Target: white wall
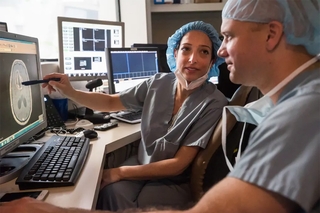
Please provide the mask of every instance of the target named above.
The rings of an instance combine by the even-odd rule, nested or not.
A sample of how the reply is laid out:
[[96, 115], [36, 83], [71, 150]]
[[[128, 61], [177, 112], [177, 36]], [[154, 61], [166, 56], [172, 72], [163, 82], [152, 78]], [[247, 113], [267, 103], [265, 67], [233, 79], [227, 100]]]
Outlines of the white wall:
[[148, 43], [147, 23], [146, 0], [121, 0], [120, 2], [121, 14], [121, 21], [125, 23], [125, 47], [129, 47], [134, 43]]

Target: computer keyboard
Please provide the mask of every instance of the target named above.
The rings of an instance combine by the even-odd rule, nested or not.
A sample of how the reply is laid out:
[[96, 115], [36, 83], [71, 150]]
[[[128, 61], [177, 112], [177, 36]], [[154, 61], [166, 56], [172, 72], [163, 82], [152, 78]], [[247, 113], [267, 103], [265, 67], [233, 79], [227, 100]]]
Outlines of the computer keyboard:
[[110, 118], [111, 117], [122, 121], [133, 124], [136, 123], [140, 123], [141, 121], [142, 111], [121, 111], [117, 113], [114, 113], [110, 114]]
[[60, 127], [64, 128], [66, 127], [63, 120], [62, 119], [52, 101], [48, 94], [44, 96], [46, 110], [47, 124], [48, 127]]
[[57, 136], [56, 135], [51, 137], [33, 157], [20, 174], [16, 181], [20, 190], [27, 189], [58, 187], [75, 185], [88, 155], [89, 149], [89, 139], [83, 137]]

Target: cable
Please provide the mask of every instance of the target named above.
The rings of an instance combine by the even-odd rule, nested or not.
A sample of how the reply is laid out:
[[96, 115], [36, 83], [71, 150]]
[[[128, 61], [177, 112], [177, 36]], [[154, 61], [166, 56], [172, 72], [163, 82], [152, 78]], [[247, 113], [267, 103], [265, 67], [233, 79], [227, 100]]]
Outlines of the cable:
[[50, 132], [56, 134], [58, 136], [62, 134], [66, 134], [65, 135], [68, 133], [67, 130], [61, 127], [54, 127], [52, 128], [51, 128]]
[[117, 0], [117, 7], [118, 11], [117, 9], [118, 13], [118, 17], [117, 18], [120, 23], [121, 21], [121, 9], [120, 0]]
[[77, 133], [80, 132], [81, 132], [86, 129], [83, 129], [85, 128], [79, 127], [75, 129], [66, 129], [67, 132], [71, 134]]

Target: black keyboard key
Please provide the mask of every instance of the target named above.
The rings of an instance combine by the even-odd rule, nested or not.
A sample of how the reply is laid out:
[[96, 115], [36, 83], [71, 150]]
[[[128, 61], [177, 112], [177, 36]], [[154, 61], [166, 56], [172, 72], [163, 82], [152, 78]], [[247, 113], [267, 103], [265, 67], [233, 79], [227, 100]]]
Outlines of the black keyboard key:
[[35, 174], [37, 175], [34, 175], [32, 179], [35, 181], [40, 180], [40, 177], [42, 176]]
[[73, 156], [71, 159], [67, 168], [74, 168], [75, 165], [77, 160], [77, 156]]
[[50, 181], [53, 181], [55, 176], [55, 174], [50, 174], [48, 177], [49, 182]]
[[40, 178], [42, 181], [43, 181], [47, 180], [48, 176], [48, 174], [42, 174]]
[[55, 180], [60, 181], [62, 180], [63, 172], [58, 172], [56, 176], [55, 175]]
[[25, 176], [24, 179], [25, 180], [31, 180], [32, 179], [32, 175], [29, 175], [29, 174]]
[[68, 181], [70, 179], [70, 175], [63, 175], [62, 180], [64, 181]]

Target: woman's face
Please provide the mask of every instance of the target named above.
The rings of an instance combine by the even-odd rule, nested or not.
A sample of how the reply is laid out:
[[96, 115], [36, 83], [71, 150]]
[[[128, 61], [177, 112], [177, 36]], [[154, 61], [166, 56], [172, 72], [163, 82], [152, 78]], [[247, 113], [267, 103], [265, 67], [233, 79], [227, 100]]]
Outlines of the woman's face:
[[184, 36], [180, 42], [179, 48], [175, 50], [176, 67], [181, 73], [188, 82], [193, 81], [205, 75], [212, 66], [211, 62], [212, 56], [212, 43], [208, 36], [204, 32], [193, 30], [184, 35]]

